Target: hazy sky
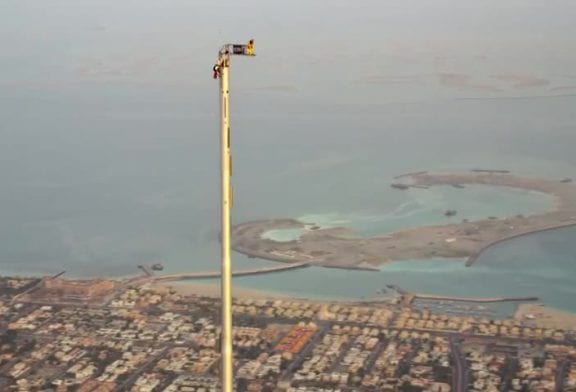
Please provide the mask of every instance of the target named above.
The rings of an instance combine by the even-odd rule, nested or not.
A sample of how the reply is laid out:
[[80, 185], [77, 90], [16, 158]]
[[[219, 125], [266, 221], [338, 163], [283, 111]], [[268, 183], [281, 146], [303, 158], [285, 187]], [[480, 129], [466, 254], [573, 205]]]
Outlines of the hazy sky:
[[299, 99], [314, 99], [325, 93], [323, 99], [338, 102], [363, 102], [377, 97], [387, 100], [411, 100], [434, 96], [517, 95], [575, 93], [576, 87], [576, 3], [569, 0], [493, 0], [471, 1], [449, 0], [334, 0], [267, 1], [111, 0], [3, 0], [0, 4], [0, 85], [36, 89], [64, 88], [81, 84], [137, 83], [210, 89], [210, 67], [220, 43], [256, 39], [257, 60], [237, 60], [235, 80], [244, 88], [268, 89], [278, 94], [299, 93]]

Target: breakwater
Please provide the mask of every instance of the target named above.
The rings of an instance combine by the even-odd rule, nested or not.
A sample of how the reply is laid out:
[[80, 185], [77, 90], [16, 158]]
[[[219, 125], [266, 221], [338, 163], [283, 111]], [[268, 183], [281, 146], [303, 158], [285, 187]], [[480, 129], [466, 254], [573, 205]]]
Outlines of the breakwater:
[[465, 297], [443, 296], [436, 295], [418, 294], [413, 294], [414, 299], [428, 300], [445, 301], [465, 302], [478, 303], [487, 303], [510, 302], [520, 302], [537, 301], [540, 299], [535, 296], [509, 297], [497, 297], [477, 298]]
[[465, 263], [466, 267], [470, 267], [476, 262], [483, 252], [492, 247], [498, 244], [517, 238], [543, 232], [558, 230], [565, 228], [572, 227], [576, 226], [576, 222], [569, 222], [567, 223], [561, 223], [550, 227], [531, 230], [521, 233], [517, 233], [494, 241], [488, 244], [482, 248], [476, 253], [469, 257]]
[[[211, 271], [209, 272], [194, 272], [165, 275], [152, 276], [148, 277], [148, 281], [158, 282], [173, 281], [197, 279], [206, 279], [217, 278], [221, 276], [221, 271]], [[294, 263], [278, 266], [244, 270], [232, 272], [233, 277], [256, 275], [266, 274], [308, 267], [310, 263], [303, 262], [299, 263]]]
[[416, 300], [447, 301], [477, 303], [488, 303], [511, 302], [524, 302], [537, 301], [540, 299], [535, 296], [502, 297], [471, 297], [451, 296], [427, 294], [409, 292], [397, 285], [391, 284], [393, 285], [387, 285], [388, 288], [397, 292], [402, 297], [404, 305], [409, 305]]

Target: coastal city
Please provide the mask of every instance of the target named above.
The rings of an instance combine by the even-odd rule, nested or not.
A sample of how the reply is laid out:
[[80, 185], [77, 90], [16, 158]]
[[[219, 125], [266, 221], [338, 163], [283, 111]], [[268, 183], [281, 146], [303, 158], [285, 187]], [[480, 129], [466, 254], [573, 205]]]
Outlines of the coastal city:
[[[512, 391], [567, 392], [576, 391], [576, 328], [542, 327], [534, 315], [516, 318], [487, 313], [477, 306], [456, 308], [424, 305], [416, 301], [407, 301], [400, 295], [387, 300], [359, 302], [324, 302], [282, 297], [236, 297], [233, 302], [234, 324], [233, 332], [235, 391], [336, 392], [369, 391], [484, 392]], [[115, 391], [150, 392], [206, 392], [219, 390], [219, 299], [208, 295], [184, 293], [178, 288], [136, 280], [72, 280], [55, 277], [38, 279], [5, 277], [0, 279], [0, 391], [110, 392]]]
[[179, 0], [0, 0], [0, 313], [0, 392], [576, 392], [576, 0], [429, 0], [201, 1]]

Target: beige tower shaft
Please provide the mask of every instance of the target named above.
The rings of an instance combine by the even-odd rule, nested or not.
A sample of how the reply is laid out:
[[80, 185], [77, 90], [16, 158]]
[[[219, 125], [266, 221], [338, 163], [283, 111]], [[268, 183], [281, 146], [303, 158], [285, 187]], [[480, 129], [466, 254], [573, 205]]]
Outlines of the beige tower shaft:
[[250, 40], [248, 44], [244, 45], [227, 44], [223, 46], [219, 52], [217, 61], [213, 69], [215, 78], [220, 78], [220, 138], [221, 172], [221, 300], [222, 304], [221, 315], [221, 384], [222, 392], [233, 392], [233, 366], [232, 327], [232, 303], [231, 280], [231, 212], [232, 198], [231, 177], [232, 171], [229, 112], [230, 108], [229, 95], [229, 78], [230, 56], [235, 55], [254, 56], [254, 40]]
[[231, 222], [230, 214], [231, 204], [231, 185], [230, 181], [231, 175], [230, 131], [229, 122], [229, 65], [227, 59], [222, 62], [220, 73], [221, 127], [220, 133], [221, 153], [221, 298], [222, 302], [221, 317], [221, 356], [222, 360], [221, 370], [222, 392], [232, 392], [233, 384], [233, 362], [232, 339], [232, 317], [231, 304], [232, 300], [231, 285], [230, 226]]

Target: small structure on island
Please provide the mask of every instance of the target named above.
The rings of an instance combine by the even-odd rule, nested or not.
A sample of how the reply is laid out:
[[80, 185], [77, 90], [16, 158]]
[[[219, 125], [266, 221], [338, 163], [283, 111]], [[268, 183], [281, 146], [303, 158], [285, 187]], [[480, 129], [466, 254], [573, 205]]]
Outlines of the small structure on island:
[[151, 269], [154, 271], [161, 271], [165, 268], [164, 267], [162, 263], [156, 263], [151, 265]]

